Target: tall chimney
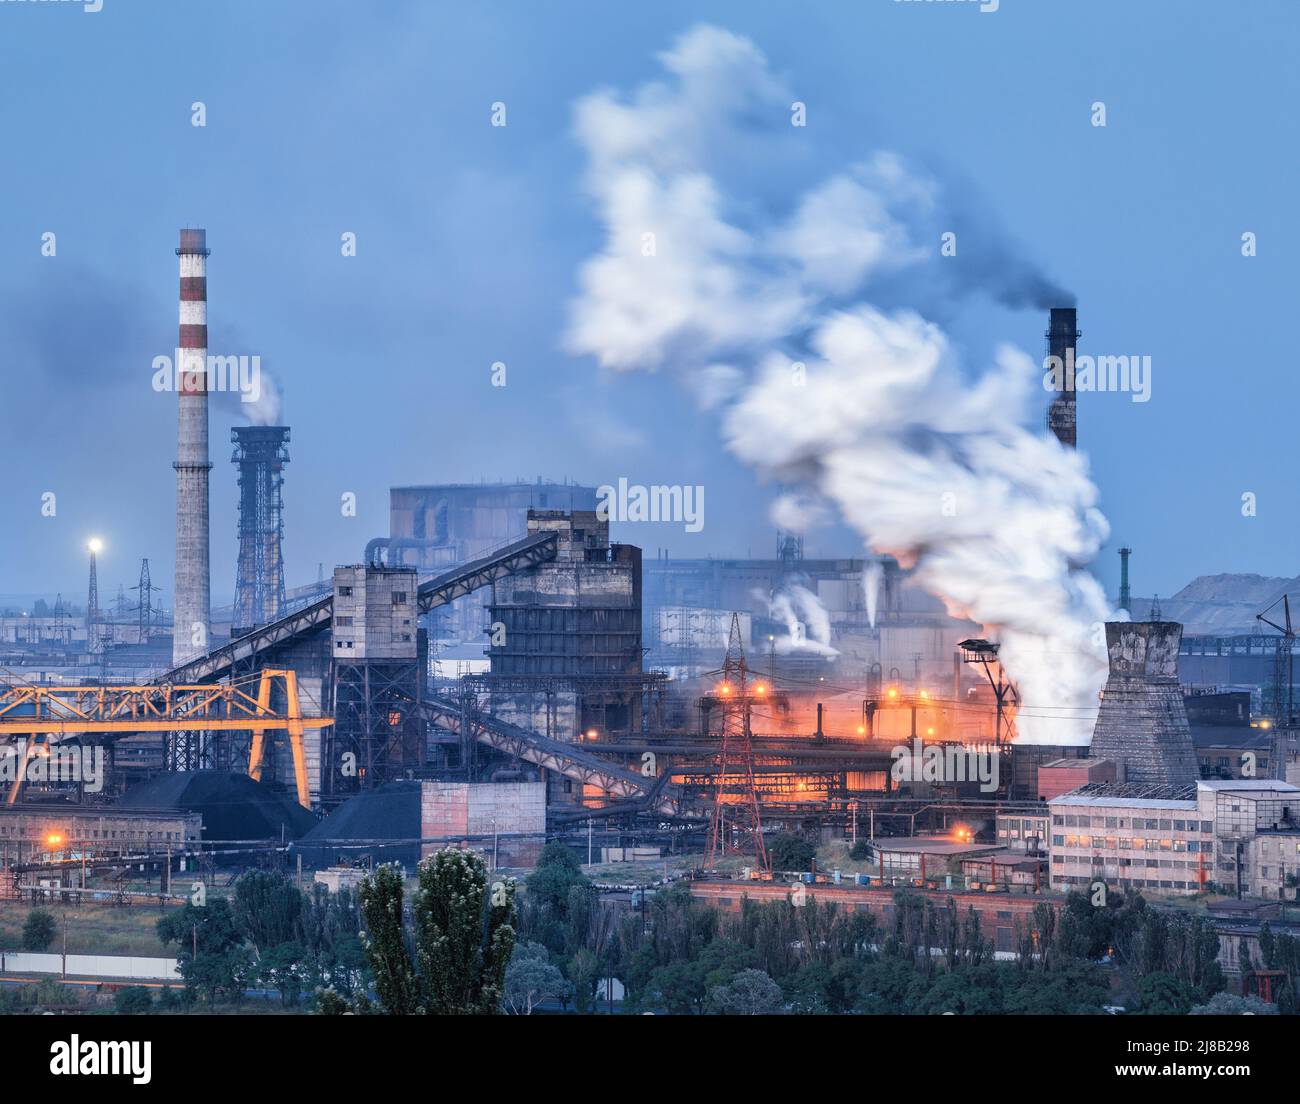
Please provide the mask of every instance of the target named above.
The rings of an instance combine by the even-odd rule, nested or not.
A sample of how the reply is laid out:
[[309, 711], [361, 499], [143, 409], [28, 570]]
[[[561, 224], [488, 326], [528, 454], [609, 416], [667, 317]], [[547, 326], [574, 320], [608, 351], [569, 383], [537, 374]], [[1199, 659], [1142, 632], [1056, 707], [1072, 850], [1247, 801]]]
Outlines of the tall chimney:
[[1131, 612], [1131, 597], [1129, 579], [1129, 558], [1132, 553], [1132, 548], [1124, 547], [1118, 550], [1121, 561], [1121, 568], [1119, 598], [1119, 608]]
[[178, 371], [178, 445], [176, 462], [177, 492], [173, 663], [179, 665], [209, 650], [210, 602], [209, 535], [209, 457], [207, 379], [206, 259], [209, 254], [204, 229], [181, 229], [177, 251], [180, 278]]
[[1072, 307], [1054, 307], [1049, 310], [1048, 355], [1062, 366], [1062, 390], [1058, 391], [1048, 411], [1047, 427], [1062, 444], [1074, 449], [1077, 444], [1076, 421], [1076, 395], [1074, 387], [1074, 371], [1076, 342], [1080, 335], [1077, 329], [1076, 309]]

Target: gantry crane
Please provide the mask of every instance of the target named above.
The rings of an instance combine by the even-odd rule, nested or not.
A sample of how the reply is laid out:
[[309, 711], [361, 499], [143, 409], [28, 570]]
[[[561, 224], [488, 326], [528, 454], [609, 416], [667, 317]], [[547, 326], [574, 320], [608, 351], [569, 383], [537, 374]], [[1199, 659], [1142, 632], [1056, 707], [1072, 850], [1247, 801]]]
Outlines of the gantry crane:
[[[304, 717], [294, 669], [266, 668], [259, 672], [256, 698], [247, 693], [240, 683], [198, 685], [56, 686], [25, 684], [0, 687], [0, 738], [32, 737], [24, 745], [6, 803], [16, 804], [31, 759], [49, 754], [51, 744], [70, 736], [189, 731], [246, 731], [252, 734], [248, 773], [255, 780], [261, 780], [266, 754], [266, 733], [284, 729], [288, 735], [294, 766], [297, 800], [305, 809], [311, 806], [303, 737], [305, 730], [333, 725], [333, 717]], [[277, 682], [283, 683], [284, 712], [271, 709], [272, 692]]]

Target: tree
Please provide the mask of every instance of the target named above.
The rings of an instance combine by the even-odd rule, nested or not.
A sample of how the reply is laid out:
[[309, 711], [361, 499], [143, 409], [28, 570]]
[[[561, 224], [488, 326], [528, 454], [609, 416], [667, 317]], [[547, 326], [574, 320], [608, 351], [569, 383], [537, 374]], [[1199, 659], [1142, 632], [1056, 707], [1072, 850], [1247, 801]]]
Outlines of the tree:
[[53, 943], [57, 931], [56, 919], [51, 912], [41, 909], [35, 909], [29, 913], [23, 927], [22, 940], [23, 950], [31, 952], [43, 952]]
[[117, 1014], [129, 1015], [145, 1013], [152, 1009], [152, 999], [148, 990], [141, 986], [127, 986], [117, 991], [114, 997], [114, 1007]]
[[156, 921], [155, 929], [161, 942], [176, 944], [179, 969], [189, 991], [204, 992], [212, 1003], [222, 994], [239, 996], [253, 971], [252, 955], [244, 946], [244, 937], [236, 925], [229, 901], [225, 898], [215, 898], [202, 907], [188, 904]]
[[378, 999], [385, 1012], [391, 1015], [410, 1015], [421, 1011], [419, 985], [408, 953], [403, 918], [403, 874], [399, 864], [383, 864], [362, 880], [360, 887], [361, 906], [366, 925], [363, 942], [374, 977]]
[[1255, 996], [1241, 997], [1222, 992], [1217, 994], [1206, 1003], [1192, 1007], [1187, 1015], [1279, 1015], [1278, 1007]]
[[546, 948], [536, 941], [517, 944], [506, 972], [504, 990], [504, 1005], [509, 1012], [519, 1015], [529, 1015], [538, 1004], [547, 999], [559, 999], [565, 992], [568, 984], [558, 968], [550, 963]]
[[1195, 1003], [1194, 996], [1190, 986], [1166, 971], [1155, 971], [1142, 978], [1138, 985], [1138, 992], [1143, 1013], [1154, 1015], [1186, 1015]]
[[778, 1010], [783, 1002], [780, 988], [765, 971], [754, 969], [747, 969], [738, 972], [728, 985], [715, 987], [710, 994], [710, 1002], [720, 1012], [733, 1014], [754, 1015], [770, 1013]]
[[413, 906], [419, 967], [429, 996], [429, 1012], [436, 1014], [460, 1013], [479, 1014], [499, 1012], [505, 973], [512, 953], [515, 937], [514, 927], [513, 882], [500, 881], [489, 889], [485, 862], [477, 853], [447, 847], [420, 863], [418, 874], [419, 883]]
[[298, 942], [286, 942], [269, 949], [262, 954], [260, 961], [260, 977], [265, 984], [280, 991], [283, 1005], [296, 1006], [304, 986], [306, 950]]
[[801, 836], [791, 833], [777, 833], [767, 843], [767, 850], [774, 870], [785, 871], [805, 871], [810, 870], [816, 855], [814, 846]]
[[[500, 1011], [505, 973], [514, 947], [514, 883], [501, 880], [489, 889], [485, 862], [475, 853], [447, 847], [419, 863], [417, 889], [412, 903], [413, 933], [409, 942], [403, 923], [403, 878], [399, 866], [383, 866], [361, 882], [361, 900], [368, 928], [366, 944], [381, 1006], [388, 1014], [482, 1014]], [[414, 967], [408, 943], [414, 943]]]
[[303, 894], [285, 875], [267, 871], [250, 871], [236, 881], [232, 904], [232, 911], [237, 925], [248, 940], [261, 952], [299, 939], [301, 934], [300, 922], [303, 911]]

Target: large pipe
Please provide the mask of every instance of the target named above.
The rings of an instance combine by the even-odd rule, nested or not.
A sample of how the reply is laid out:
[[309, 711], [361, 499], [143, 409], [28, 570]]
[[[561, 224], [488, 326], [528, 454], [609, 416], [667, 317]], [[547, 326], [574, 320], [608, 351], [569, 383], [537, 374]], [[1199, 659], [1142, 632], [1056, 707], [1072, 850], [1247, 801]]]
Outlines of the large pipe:
[[1046, 426], [1062, 444], [1073, 449], [1077, 444], [1076, 398], [1074, 383], [1076, 343], [1080, 335], [1077, 326], [1076, 307], [1054, 307], [1050, 309], [1048, 335], [1048, 358], [1055, 358], [1052, 363], [1060, 366], [1062, 385], [1049, 408]]
[[206, 259], [209, 254], [204, 229], [181, 229], [177, 254], [179, 261], [179, 342], [177, 352], [178, 399], [178, 446], [175, 467], [177, 482], [174, 627], [173, 632], [173, 661], [177, 666], [209, 650], [210, 604], [209, 525], [209, 461], [207, 375]]

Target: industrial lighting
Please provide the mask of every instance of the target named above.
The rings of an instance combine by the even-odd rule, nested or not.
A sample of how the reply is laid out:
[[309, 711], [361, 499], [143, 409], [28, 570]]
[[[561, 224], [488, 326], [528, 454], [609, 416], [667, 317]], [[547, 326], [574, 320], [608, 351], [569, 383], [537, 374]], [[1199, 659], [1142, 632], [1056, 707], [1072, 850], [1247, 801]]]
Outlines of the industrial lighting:
[[935, 730], [932, 726], [927, 729], [927, 735], [932, 736], [935, 734]]
[[103, 543], [99, 538], [95, 537], [90, 539], [87, 546], [89, 551], [93, 554], [97, 554], [103, 549]]
[[46, 842], [51, 846], [57, 845], [63, 842], [63, 836], [57, 833], [50, 833], [46, 838]]
[[762, 684], [758, 684], [755, 688], [755, 693], [760, 696], [766, 694], [766, 687]]
[[865, 727], [861, 725], [857, 727], [857, 735], [865, 735]]
[[897, 698], [898, 694], [897, 689], [893, 688], [890, 688], [887, 693], [887, 696], [892, 699]]
[[1260, 722], [1260, 728], [1267, 729], [1271, 727], [1271, 722], [1268, 720], [1264, 720]]
[[724, 684], [719, 687], [718, 693], [722, 696], [727, 696], [730, 692], [730, 688], [728, 684]]
[[587, 740], [596, 740], [598, 737], [598, 733], [597, 729], [593, 728], [587, 731], [586, 736]]
[[922, 699], [928, 699], [928, 692], [923, 689], [919, 691], [919, 697]]

